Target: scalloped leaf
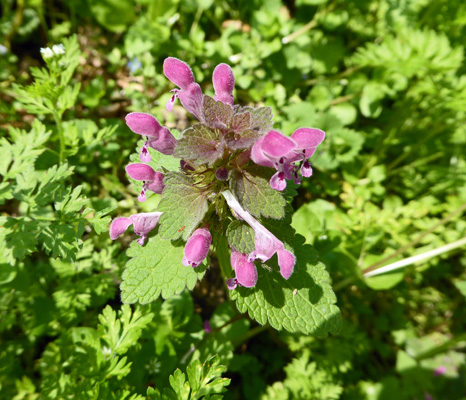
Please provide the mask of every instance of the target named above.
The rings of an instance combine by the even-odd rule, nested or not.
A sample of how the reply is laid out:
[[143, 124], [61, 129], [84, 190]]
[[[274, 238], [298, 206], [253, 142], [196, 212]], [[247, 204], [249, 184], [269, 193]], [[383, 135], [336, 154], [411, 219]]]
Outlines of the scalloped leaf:
[[224, 149], [223, 138], [217, 130], [213, 130], [202, 124], [195, 124], [183, 132], [181, 137], [178, 141], [174, 153], [174, 157], [192, 161], [194, 164], [198, 165], [207, 163], [211, 165], [218, 159], [222, 157]]
[[242, 206], [246, 208], [250, 213], [256, 217], [262, 216], [268, 218], [281, 219], [284, 215], [284, 209], [286, 202], [281, 193], [271, 188], [269, 182], [269, 171], [261, 167], [256, 167], [240, 171], [234, 169], [230, 174], [230, 188]]
[[248, 107], [243, 107], [239, 110], [242, 112], [249, 112], [251, 115], [251, 122], [250, 129], [251, 129], [257, 132], [261, 135], [268, 133], [272, 129], [273, 125], [273, 115], [271, 107], [260, 107], [256, 108]]
[[239, 287], [231, 292], [231, 299], [235, 301], [240, 312], [248, 312], [249, 316], [263, 325], [268, 322], [274, 328], [279, 330], [284, 329], [290, 332], [300, 332], [317, 336], [326, 337], [328, 333], [337, 334], [341, 328], [340, 311], [336, 304], [336, 297], [330, 285], [330, 278], [323, 264], [319, 262], [317, 252], [309, 245], [304, 245], [305, 239], [300, 235], [294, 235], [294, 231], [289, 225], [287, 219], [282, 221], [275, 221], [264, 225], [280, 239], [284, 241], [287, 247], [293, 251], [298, 260], [293, 273], [287, 281], [280, 275], [276, 255], [266, 263], [268, 268], [258, 268], [258, 284], [252, 289]]
[[159, 220], [160, 227], [159, 232], [162, 239], [169, 239], [174, 240], [182, 238], [186, 241], [203, 218], [208, 208], [207, 200], [204, 193], [196, 187], [195, 187], [191, 177], [175, 172], [168, 172], [165, 177], [164, 181], [166, 185], [162, 195], [163, 196], [158, 206], [158, 211], [164, 212]]
[[246, 223], [242, 221], [237, 220], [230, 223], [227, 228], [226, 232], [226, 236], [228, 240], [229, 246], [244, 254], [248, 254], [254, 251], [255, 246], [254, 241], [254, 232], [252, 228]]
[[126, 253], [132, 259], [127, 262], [125, 271], [122, 276], [123, 281], [120, 286], [121, 292], [121, 298], [124, 303], [135, 303], [146, 304], [156, 300], [160, 295], [165, 299], [182, 292], [186, 286], [191, 291], [198, 280], [202, 279], [207, 265], [203, 264], [196, 268], [186, 267], [182, 264], [182, 260], [184, 252], [184, 243], [180, 241], [176, 242], [161, 239], [159, 235], [150, 238], [144, 246], [140, 246], [134, 241]]
[[203, 108], [205, 119], [206, 124], [210, 127], [214, 129], [227, 129], [234, 113], [233, 107], [220, 101], [217, 101], [210, 97], [205, 95], [203, 102]]

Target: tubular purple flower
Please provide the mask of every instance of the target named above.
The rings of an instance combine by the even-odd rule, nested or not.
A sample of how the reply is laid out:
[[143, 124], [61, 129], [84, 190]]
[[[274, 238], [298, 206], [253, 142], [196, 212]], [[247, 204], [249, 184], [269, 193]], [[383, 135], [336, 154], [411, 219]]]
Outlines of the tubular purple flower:
[[141, 213], [132, 215], [129, 217], [120, 217], [113, 220], [110, 227], [110, 238], [113, 240], [117, 239], [120, 235], [124, 233], [130, 225], [133, 225], [134, 231], [140, 237], [137, 241], [138, 245], [143, 245], [147, 239], [147, 235], [151, 230], [155, 228], [162, 213], [163, 212], [153, 212], [151, 213]]
[[195, 81], [194, 76], [189, 65], [182, 61], [172, 57], [168, 57], [164, 62], [163, 68], [165, 76], [172, 82], [180, 88], [180, 90], [176, 89], [172, 90], [174, 94], [171, 99], [167, 103], [167, 109], [171, 111], [177, 96], [186, 110], [194, 115], [202, 122], [204, 118], [202, 110], [203, 102], [203, 96], [201, 88]]
[[258, 279], [258, 275], [256, 267], [253, 262], [248, 260], [248, 256], [239, 252], [235, 250], [231, 252], [231, 258], [230, 258], [232, 267], [236, 274], [235, 278], [227, 279], [227, 287], [231, 290], [235, 289], [238, 284], [245, 287], [250, 288], [255, 286]]
[[229, 190], [224, 190], [222, 194], [230, 208], [231, 208], [236, 216], [249, 224], [254, 231], [255, 249], [248, 257], [249, 262], [259, 259], [264, 262], [269, 260], [276, 252], [281, 275], [286, 279], [290, 277], [293, 271], [296, 259], [293, 253], [285, 249], [284, 244], [247, 212], [241, 206], [238, 201]]
[[142, 162], [150, 162], [151, 158], [147, 148], [149, 146], [162, 153], [168, 155], [172, 155], [177, 141], [166, 127], [162, 127], [158, 121], [154, 116], [144, 113], [134, 112], [127, 115], [125, 119], [128, 126], [132, 131], [146, 137], [146, 141], [141, 149], [140, 158]]
[[153, 168], [145, 164], [135, 163], [133, 164], [129, 164], [125, 169], [129, 176], [134, 180], [143, 181], [143, 184], [141, 192], [138, 198], [139, 202], [144, 202], [146, 199], [146, 191], [149, 190], [156, 193], [161, 194], [165, 186], [163, 182], [164, 176], [162, 173], [154, 171]]
[[207, 256], [212, 239], [210, 232], [205, 228], [200, 228], [195, 230], [187, 242], [184, 251], [183, 265], [187, 266], [196, 267], [202, 263], [202, 262]]
[[[276, 168], [277, 172], [270, 180], [271, 187], [280, 191], [286, 189], [286, 179], [293, 179], [295, 183], [299, 184], [300, 180], [298, 173], [298, 168], [303, 177], [310, 177], [313, 171], [307, 159], [313, 155], [317, 146], [325, 139], [325, 133], [319, 129], [307, 128], [300, 128], [295, 131], [290, 138], [283, 135], [276, 131], [271, 131], [266, 135], [258, 140], [253, 147], [251, 153], [251, 158], [258, 165]], [[298, 161], [303, 161], [300, 168], [293, 163]]]
[[232, 70], [230, 66], [223, 63], [218, 65], [214, 70], [212, 80], [215, 91], [214, 100], [223, 102], [227, 104], [234, 105], [234, 99], [232, 93], [234, 89], [235, 81], [234, 75]]

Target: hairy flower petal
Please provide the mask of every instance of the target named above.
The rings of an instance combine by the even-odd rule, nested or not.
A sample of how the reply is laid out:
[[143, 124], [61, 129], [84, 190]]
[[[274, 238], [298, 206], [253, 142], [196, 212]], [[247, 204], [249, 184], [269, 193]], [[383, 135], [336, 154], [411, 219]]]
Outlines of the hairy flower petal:
[[164, 59], [163, 69], [165, 76], [172, 82], [183, 90], [187, 89], [189, 85], [195, 82], [195, 79], [191, 69], [188, 64], [176, 58], [171, 57]]
[[149, 114], [137, 112], [134, 112], [127, 115], [125, 119], [128, 126], [133, 132], [144, 136], [151, 137], [157, 139], [159, 136], [160, 132], [163, 128], [162, 127], [155, 117]]
[[233, 89], [234, 91], [235, 80], [233, 72], [230, 66], [224, 63], [217, 65], [213, 73], [213, 77], [212, 77], [215, 94], [214, 99], [217, 101], [221, 101], [224, 103], [232, 105], [234, 104], [234, 99], [232, 95]]
[[114, 240], [124, 233], [127, 229], [133, 222], [130, 218], [124, 217], [120, 217], [115, 219], [114, 219], [111, 224], [109, 231], [111, 240]]
[[248, 261], [252, 263], [255, 259], [259, 259], [264, 262], [268, 260], [277, 252], [278, 260], [280, 271], [285, 280], [289, 278], [293, 270], [296, 259], [294, 255], [289, 251], [285, 249], [284, 244], [246, 211], [242, 208], [238, 201], [229, 190], [224, 190], [222, 194], [230, 208], [232, 209], [235, 215], [249, 224], [254, 231], [255, 249], [248, 257]]
[[195, 230], [187, 242], [184, 251], [183, 265], [187, 266], [196, 267], [204, 260], [207, 256], [212, 239], [210, 232], [204, 228], [200, 228]]
[[293, 271], [295, 263], [296, 263], [296, 259], [293, 253], [285, 249], [282, 249], [277, 251], [278, 263], [280, 268], [280, 272], [282, 276], [286, 279], [289, 279]]
[[200, 121], [204, 121], [203, 110], [203, 96], [202, 91], [200, 87], [197, 83], [193, 83], [187, 87], [186, 90], [180, 91], [177, 94], [177, 95], [185, 109], [189, 112], [197, 117]]
[[263, 141], [261, 145], [261, 149], [264, 154], [269, 157], [277, 160], [296, 148], [297, 146], [296, 142], [280, 133], [272, 130], [265, 136]]
[[285, 173], [283, 172], [277, 172], [271, 177], [270, 182], [270, 186], [274, 189], [278, 191], [282, 191], [286, 188], [287, 182], [286, 184]]
[[137, 240], [138, 244], [143, 245], [146, 239], [149, 232], [155, 228], [162, 213], [160, 212], [154, 212], [150, 213], [141, 213], [132, 215], [129, 217], [120, 217], [113, 220], [110, 229], [110, 236], [112, 240], [114, 240], [123, 233], [124, 233], [131, 224], [133, 224], [134, 232], [141, 237]]
[[245, 287], [250, 288], [256, 285], [258, 279], [258, 275], [256, 267], [253, 262], [248, 260], [248, 256], [237, 251], [232, 251], [231, 258], [230, 257], [232, 268], [235, 270], [237, 283]]
[[317, 147], [325, 138], [325, 133], [321, 130], [314, 128], [299, 128], [290, 136], [297, 144], [297, 148], [302, 149], [309, 149]]
[[172, 155], [176, 146], [177, 141], [175, 138], [167, 128], [163, 127], [160, 131], [159, 136], [156, 140], [149, 140], [147, 143], [148, 146], [158, 151], [163, 154], [168, 155]]
[[125, 169], [128, 174], [132, 179], [140, 181], [153, 181], [156, 177], [156, 173], [153, 168], [146, 164], [136, 163], [127, 165]]
[[261, 166], [269, 167], [273, 168], [274, 167], [274, 163], [270, 158], [265, 155], [264, 154], [262, 150], [262, 145], [266, 137], [262, 137], [255, 143], [251, 150], [250, 158], [254, 161], [254, 163]]

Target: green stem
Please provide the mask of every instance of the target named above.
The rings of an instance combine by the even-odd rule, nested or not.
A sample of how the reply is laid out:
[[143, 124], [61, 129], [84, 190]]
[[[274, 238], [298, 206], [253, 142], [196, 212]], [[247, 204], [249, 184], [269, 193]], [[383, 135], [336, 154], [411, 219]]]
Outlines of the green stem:
[[463, 246], [466, 245], [466, 237], [459, 240], [449, 244], [440, 247], [411, 257], [406, 258], [402, 260], [386, 266], [379, 268], [376, 270], [368, 272], [363, 276], [368, 277], [378, 275], [408, 266], [417, 262], [425, 260], [450, 251]]
[[250, 330], [244, 334], [237, 338], [232, 341], [232, 345], [236, 348], [236, 347], [250, 339], [255, 336], [266, 330], [269, 326], [267, 324], [262, 326], [258, 326]]
[[61, 166], [64, 162], [65, 150], [65, 141], [61, 117], [55, 109], [53, 112], [53, 116], [58, 129], [60, 146], [59, 157], [59, 163]]
[[462, 213], [466, 208], [466, 204], [464, 204], [445, 217], [437, 223], [427, 230], [422, 233], [409, 243], [407, 245], [403, 246], [389, 256], [384, 258], [378, 262], [363, 270], [363, 274], [365, 275], [371, 271], [376, 269], [392, 259], [396, 257], [417, 244], [426, 236], [453, 218], [458, 214]]

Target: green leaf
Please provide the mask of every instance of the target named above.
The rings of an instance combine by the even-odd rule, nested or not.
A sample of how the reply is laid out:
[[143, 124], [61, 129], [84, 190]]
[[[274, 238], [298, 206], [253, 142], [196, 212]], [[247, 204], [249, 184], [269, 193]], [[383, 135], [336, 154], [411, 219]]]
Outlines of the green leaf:
[[257, 132], [262, 135], [267, 133], [272, 129], [273, 125], [273, 115], [271, 107], [260, 107], [256, 108], [248, 107], [243, 107], [239, 110], [242, 112], [249, 112], [251, 116], [251, 122], [250, 129]]
[[252, 228], [246, 223], [242, 221], [236, 220], [228, 225], [226, 233], [226, 236], [228, 240], [229, 246], [244, 254], [250, 254], [255, 249], [254, 242], [254, 232]]
[[247, 209], [250, 213], [256, 217], [262, 216], [268, 218], [281, 219], [284, 215], [284, 209], [286, 202], [282, 195], [277, 191], [271, 188], [269, 182], [269, 170], [259, 167], [254, 167], [247, 170], [233, 170], [230, 174], [230, 188], [242, 206]]
[[159, 235], [150, 238], [148, 242], [143, 246], [133, 242], [127, 253], [131, 259], [127, 264], [126, 268], [122, 276], [123, 281], [120, 286], [122, 293], [121, 298], [124, 303], [133, 303], [137, 302], [144, 304], [154, 301], [160, 296], [167, 298], [179, 293], [186, 287], [190, 290], [193, 289], [198, 279], [202, 279], [205, 269], [205, 264], [196, 268], [186, 267], [182, 264], [182, 260], [184, 253], [184, 244], [180, 242], [173, 243], [169, 240], [163, 240]]
[[143, 316], [139, 307], [133, 313], [129, 305], [123, 305], [117, 319], [117, 314], [108, 304], [99, 317], [99, 325], [98, 329], [101, 334], [101, 339], [107, 343], [113, 353], [121, 355], [126, 353], [128, 349], [136, 344], [141, 334], [141, 332], [152, 320], [154, 316], [151, 312]]
[[160, 226], [159, 233], [161, 238], [175, 240], [181, 237], [186, 241], [197, 226], [201, 221], [207, 211], [208, 206], [205, 194], [194, 185], [191, 177], [175, 172], [170, 172], [166, 174], [164, 181], [166, 186], [163, 192], [163, 196], [157, 209], [163, 213], [159, 221]]
[[280, 275], [275, 256], [265, 264], [272, 269], [258, 267], [258, 284], [252, 289], [240, 287], [230, 292], [240, 312], [248, 312], [249, 316], [263, 325], [268, 322], [275, 329], [285, 329], [291, 332], [299, 332], [323, 337], [330, 333], [337, 334], [341, 328], [340, 311], [335, 304], [336, 297], [331, 288], [329, 276], [323, 264], [319, 262], [316, 251], [309, 245], [304, 245], [304, 238], [299, 235], [294, 236], [294, 232], [286, 220], [279, 222], [275, 221], [273, 226], [266, 225], [275, 235], [289, 245], [297, 259], [293, 274], [287, 281]]
[[224, 149], [223, 148], [223, 140], [218, 130], [213, 130], [206, 126], [201, 124], [195, 124], [183, 132], [181, 137], [178, 141], [174, 153], [174, 157], [192, 161], [194, 164], [198, 165], [207, 163], [211, 165], [218, 159], [222, 157]]
[[230, 384], [230, 379], [225, 378], [221, 378], [221, 374], [226, 371], [226, 367], [218, 364], [220, 361], [218, 356], [214, 356], [202, 364], [197, 360], [192, 361], [187, 368], [187, 373], [192, 392], [191, 393], [191, 400], [196, 400], [208, 395], [216, 393], [222, 393], [226, 391], [226, 386]]
[[90, 4], [92, 14], [97, 21], [104, 27], [113, 32], [123, 32], [126, 28], [135, 18], [135, 8], [132, 2], [123, 2], [116, 0], [102, 0], [104, 1], [92, 2]]
[[185, 374], [178, 369], [169, 378], [170, 384], [174, 391], [176, 395], [178, 400], [190, 400], [190, 390], [189, 383], [185, 381]]

